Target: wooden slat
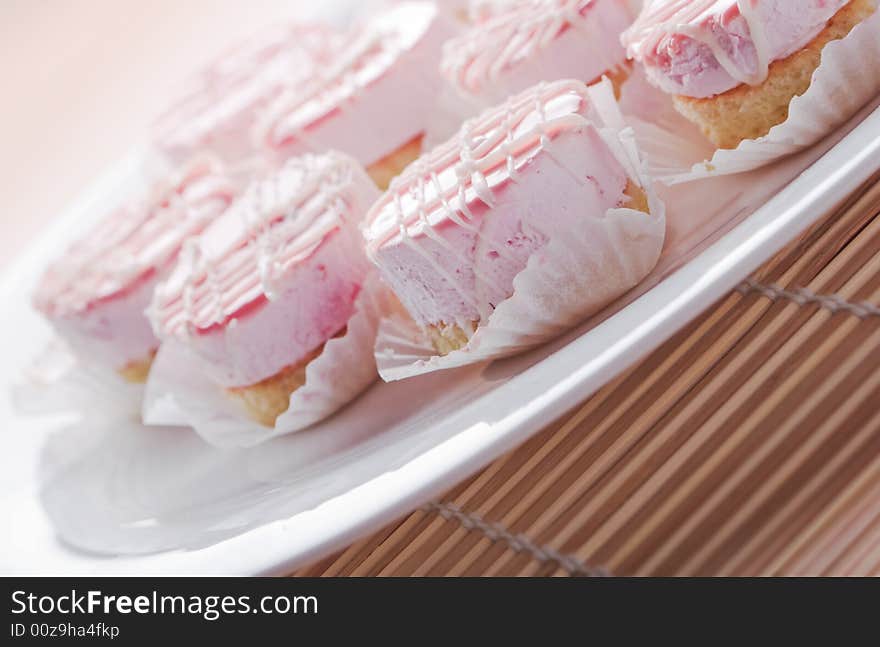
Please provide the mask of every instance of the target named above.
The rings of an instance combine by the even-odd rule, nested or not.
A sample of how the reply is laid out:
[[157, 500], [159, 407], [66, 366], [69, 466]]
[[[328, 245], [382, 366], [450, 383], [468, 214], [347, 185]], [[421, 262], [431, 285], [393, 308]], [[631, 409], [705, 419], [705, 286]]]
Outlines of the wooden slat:
[[[838, 209], [772, 259], [752, 277], [760, 285], [727, 295], [647, 358], [595, 394], [574, 411], [442, 497], [459, 515], [442, 515], [430, 508], [416, 511], [398, 523], [299, 573], [311, 575], [567, 575], [600, 566], [615, 574], [658, 575], [864, 575], [880, 573], [880, 318], [791, 299], [800, 295], [836, 295], [848, 302], [880, 304], [880, 178], [875, 178]], [[504, 528], [507, 539], [520, 535], [551, 552], [535, 555], [499, 538], [494, 528]]]

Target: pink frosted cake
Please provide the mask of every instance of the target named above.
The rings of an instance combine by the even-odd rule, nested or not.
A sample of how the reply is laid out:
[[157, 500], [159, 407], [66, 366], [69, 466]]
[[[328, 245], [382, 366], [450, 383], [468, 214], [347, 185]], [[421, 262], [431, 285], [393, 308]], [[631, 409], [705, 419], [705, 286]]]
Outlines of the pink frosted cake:
[[622, 80], [626, 54], [619, 41], [620, 33], [631, 24], [633, 17], [627, 3], [617, 0], [516, 0], [499, 9], [461, 36], [451, 40], [444, 46], [440, 73], [462, 96], [476, 100], [481, 107], [492, 105], [539, 82], [572, 77], [590, 83], [605, 74], [614, 80]]
[[155, 125], [153, 137], [157, 147], [176, 164], [203, 150], [209, 150], [232, 164], [246, 159], [255, 152], [252, 133], [258, 114], [287, 89], [297, 90], [303, 87], [321, 66], [325, 65], [342, 41], [342, 36], [326, 27], [315, 25], [285, 25], [261, 34], [226, 53], [192, 80], [193, 91], [162, 115]]
[[807, 90], [814, 70], [818, 67], [822, 48], [830, 41], [846, 36], [853, 27], [875, 11], [875, 0], [648, 0], [638, 20], [621, 38], [630, 56], [643, 65], [651, 82], [674, 97], [676, 106], [682, 114], [699, 125], [707, 136], [719, 147], [734, 148], [743, 140], [763, 136], [775, 125], [786, 120], [791, 99]]
[[577, 81], [561, 81], [536, 86], [464, 124], [458, 136], [421, 157], [394, 180], [388, 192], [370, 209], [365, 229], [370, 257], [417, 324], [423, 327], [440, 355], [462, 348], [497, 305], [512, 295], [515, 278], [552, 237], [565, 236], [583, 218], [604, 218], [606, 211], [620, 205], [647, 212], [647, 195], [617, 159], [596, 122], [585, 84]]
[[233, 198], [232, 186], [216, 164], [205, 160], [192, 163], [177, 176], [155, 189], [146, 203], [125, 206], [112, 213], [86, 236], [74, 244], [46, 270], [35, 292], [35, 305], [82, 359], [119, 371], [128, 381], [143, 382], [159, 343], [144, 313], [157, 283], [173, 264], [184, 240], [200, 231], [226, 208]]
[[338, 150], [348, 153], [364, 166], [377, 184], [382, 187], [420, 152], [420, 142], [426, 127], [427, 116], [437, 97], [440, 81], [435, 71], [443, 42], [456, 32], [455, 23], [430, 2], [404, 2], [382, 12], [357, 31], [336, 57], [323, 68], [316, 81], [306, 90], [288, 92], [272, 105], [258, 129], [258, 137], [264, 149], [281, 159], [305, 153]]
[[230, 209], [189, 246], [167, 281], [156, 290], [150, 317], [160, 338], [173, 337], [183, 342], [199, 358], [208, 377], [243, 404], [251, 418], [271, 427], [279, 415], [288, 409], [291, 393], [304, 384], [307, 365], [321, 354], [325, 342], [344, 332], [371, 267], [364, 252], [358, 224], [378, 191], [360, 166], [345, 155], [332, 153], [291, 159], [274, 174], [252, 183]]

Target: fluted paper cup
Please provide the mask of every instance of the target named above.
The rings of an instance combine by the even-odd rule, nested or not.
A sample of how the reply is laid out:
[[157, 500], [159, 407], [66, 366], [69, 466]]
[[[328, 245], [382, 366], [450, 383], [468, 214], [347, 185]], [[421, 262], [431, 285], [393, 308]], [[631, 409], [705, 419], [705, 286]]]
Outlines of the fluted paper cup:
[[148, 425], [179, 425], [191, 427], [210, 444], [223, 447], [241, 447], [252, 446], [274, 437], [304, 429], [324, 419], [348, 403], [376, 380], [377, 374], [373, 351], [379, 319], [389, 310], [390, 297], [374, 275], [364, 286], [355, 303], [355, 312], [349, 320], [344, 334], [326, 341], [322, 353], [307, 365], [305, 384], [292, 393], [288, 409], [279, 416], [271, 428], [249, 418], [246, 412], [200, 369], [200, 362], [190, 349], [179, 342], [170, 339], [162, 345], [153, 364], [143, 402], [143, 422]]

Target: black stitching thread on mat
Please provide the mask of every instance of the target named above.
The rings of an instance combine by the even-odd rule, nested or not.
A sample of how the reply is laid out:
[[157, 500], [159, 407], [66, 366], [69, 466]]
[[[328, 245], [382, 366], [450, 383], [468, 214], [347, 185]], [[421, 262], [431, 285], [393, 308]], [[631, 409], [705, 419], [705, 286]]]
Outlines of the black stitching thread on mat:
[[758, 293], [774, 301], [781, 299], [789, 300], [799, 305], [815, 304], [834, 313], [841, 312], [846, 312], [860, 319], [867, 319], [873, 317], [880, 317], [880, 307], [866, 302], [854, 303], [848, 301], [836, 294], [828, 295], [817, 294], [805, 287], [796, 287], [789, 289], [773, 284], [763, 284], [750, 278], [741, 283], [736, 289], [740, 294]]
[[[480, 532], [494, 543], [504, 543], [514, 552], [527, 554], [541, 563], [554, 563], [572, 576], [605, 577], [610, 575], [605, 569], [588, 566], [573, 556], [561, 553], [551, 548], [537, 544], [523, 534], [514, 534], [499, 523], [484, 520], [479, 514], [465, 511], [455, 504], [433, 502], [423, 507], [425, 511], [435, 513], [448, 520], [454, 520], [467, 530]], [[791, 301], [799, 305], [814, 304], [833, 313], [846, 312], [860, 319], [880, 317], [880, 307], [866, 302], [853, 303], [836, 294], [826, 295], [817, 294], [805, 287], [784, 288], [774, 284], [763, 284], [749, 277], [735, 288], [742, 295], [756, 293], [775, 301], [782, 299]]]
[[523, 534], [514, 534], [498, 523], [484, 520], [480, 515], [464, 511], [458, 506], [452, 503], [442, 503], [434, 502], [424, 506], [424, 510], [437, 513], [445, 519], [457, 521], [466, 530], [474, 530], [482, 533], [494, 543], [500, 542], [506, 544], [513, 551], [519, 553], [526, 553], [539, 562], [555, 564], [573, 576], [590, 577], [608, 577], [610, 574], [602, 568], [590, 567], [571, 555], [563, 554], [551, 548], [538, 545]]

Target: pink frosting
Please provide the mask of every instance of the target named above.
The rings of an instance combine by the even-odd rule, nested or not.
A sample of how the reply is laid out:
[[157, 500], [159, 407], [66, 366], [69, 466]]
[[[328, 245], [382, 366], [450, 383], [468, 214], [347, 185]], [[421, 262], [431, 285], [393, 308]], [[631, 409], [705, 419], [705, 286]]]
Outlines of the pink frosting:
[[512, 295], [514, 278], [551, 237], [569, 229], [576, 220], [586, 214], [603, 215], [610, 208], [623, 203], [627, 174], [596, 127], [584, 84], [573, 80], [540, 85], [510, 99], [506, 104], [464, 124], [458, 136], [424, 156], [393, 181], [390, 189], [373, 207], [367, 217], [368, 252], [405, 307], [419, 324], [458, 323], [485, 319], [497, 303]]
[[829, 19], [850, 0], [678, 0], [647, 0], [646, 5], [636, 22], [621, 38], [630, 56], [643, 64], [650, 80], [660, 88], [669, 93], [702, 98], [722, 93], [744, 83], [753, 85], [760, 84], [767, 77], [769, 63], [786, 57], [802, 48], [824, 29]]
[[464, 22], [477, 23], [484, 22], [498, 13], [505, 11], [515, 4], [533, 0], [436, 0], [440, 9], [456, 19]]
[[157, 275], [150, 275], [130, 290], [103, 302], [98, 306], [75, 314], [50, 318], [53, 327], [61, 338], [65, 340], [77, 356], [97, 365], [116, 370], [121, 369], [132, 362], [143, 360], [160, 345], [144, 313], [148, 306], [157, 282]]
[[467, 13], [470, 20], [475, 23], [481, 23], [486, 21], [501, 13], [506, 11], [516, 4], [525, 2], [529, 2], [532, 0], [471, 0], [467, 3]]
[[144, 314], [157, 281], [169, 270], [186, 238], [199, 232], [228, 206], [233, 196], [232, 185], [216, 163], [200, 159], [187, 167], [176, 176], [156, 187], [144, 203], [128, 205], [115, 211], [47, 268], [37, 287], [34, 298], [35, 305], [83, 358], [114, 368], [121, 368], [132, 361], [142, 359], [159, 345]]
[[227, 52], [192, 80], [193, 91], [164, 113], [154, 126], [154, 140], [158, 148], [176, 162], [184, 161], [197, 151], [210, 150], [229, 162], [237, 162], [254, 152], [252, 133], [258, 114], [280, 96], [285, 89], [301, 89], [329, 59], [342, 42], [342, 35], [321, 25], [284, 25], [263, 33]]
[[442, 43], [456, 32], [457, 28], [451, 19], [438, 11], [434, 3], [404, 2], [379, 14], [356, 33], [306, 90], [287, 92], [272, 105], [256, 130], [258, 140], [264, 149], [282, 159], [307, 152], [338, 150], [348, 153], [364, 166], [369, 166], [423, 133], [426, 127], [427, 116], [436, 100], [440, 83], [436, 70]]
[[631, 24], [633, 17], [627, 4], [618, 0], [519, 0], [511, 2], [460, 37], [449, 41], [444, 47], [441, 72], [462, 94], [475, 96], [496, 103], [541, 81], [569, 78], [591, 81], [626, 62], [626, 53], [619, 41], [621, 32]]
[[361, 218], [379, 192], [361, 167], [352, 159], [334, 152], [319, 156], [308, 155], [293, 159], [269, 176], [252, 183], [230, 209], [189, 246], [167, 281], [156, 290], [150, 317], [160, 338], [173, 336], [187, 343], [203, 361], [206, 372], [221, 385], [229, 387], [254, 384], [297, 362], [344, 328], [354, 311], [354, 302], [370, 269], [358, 228]]

